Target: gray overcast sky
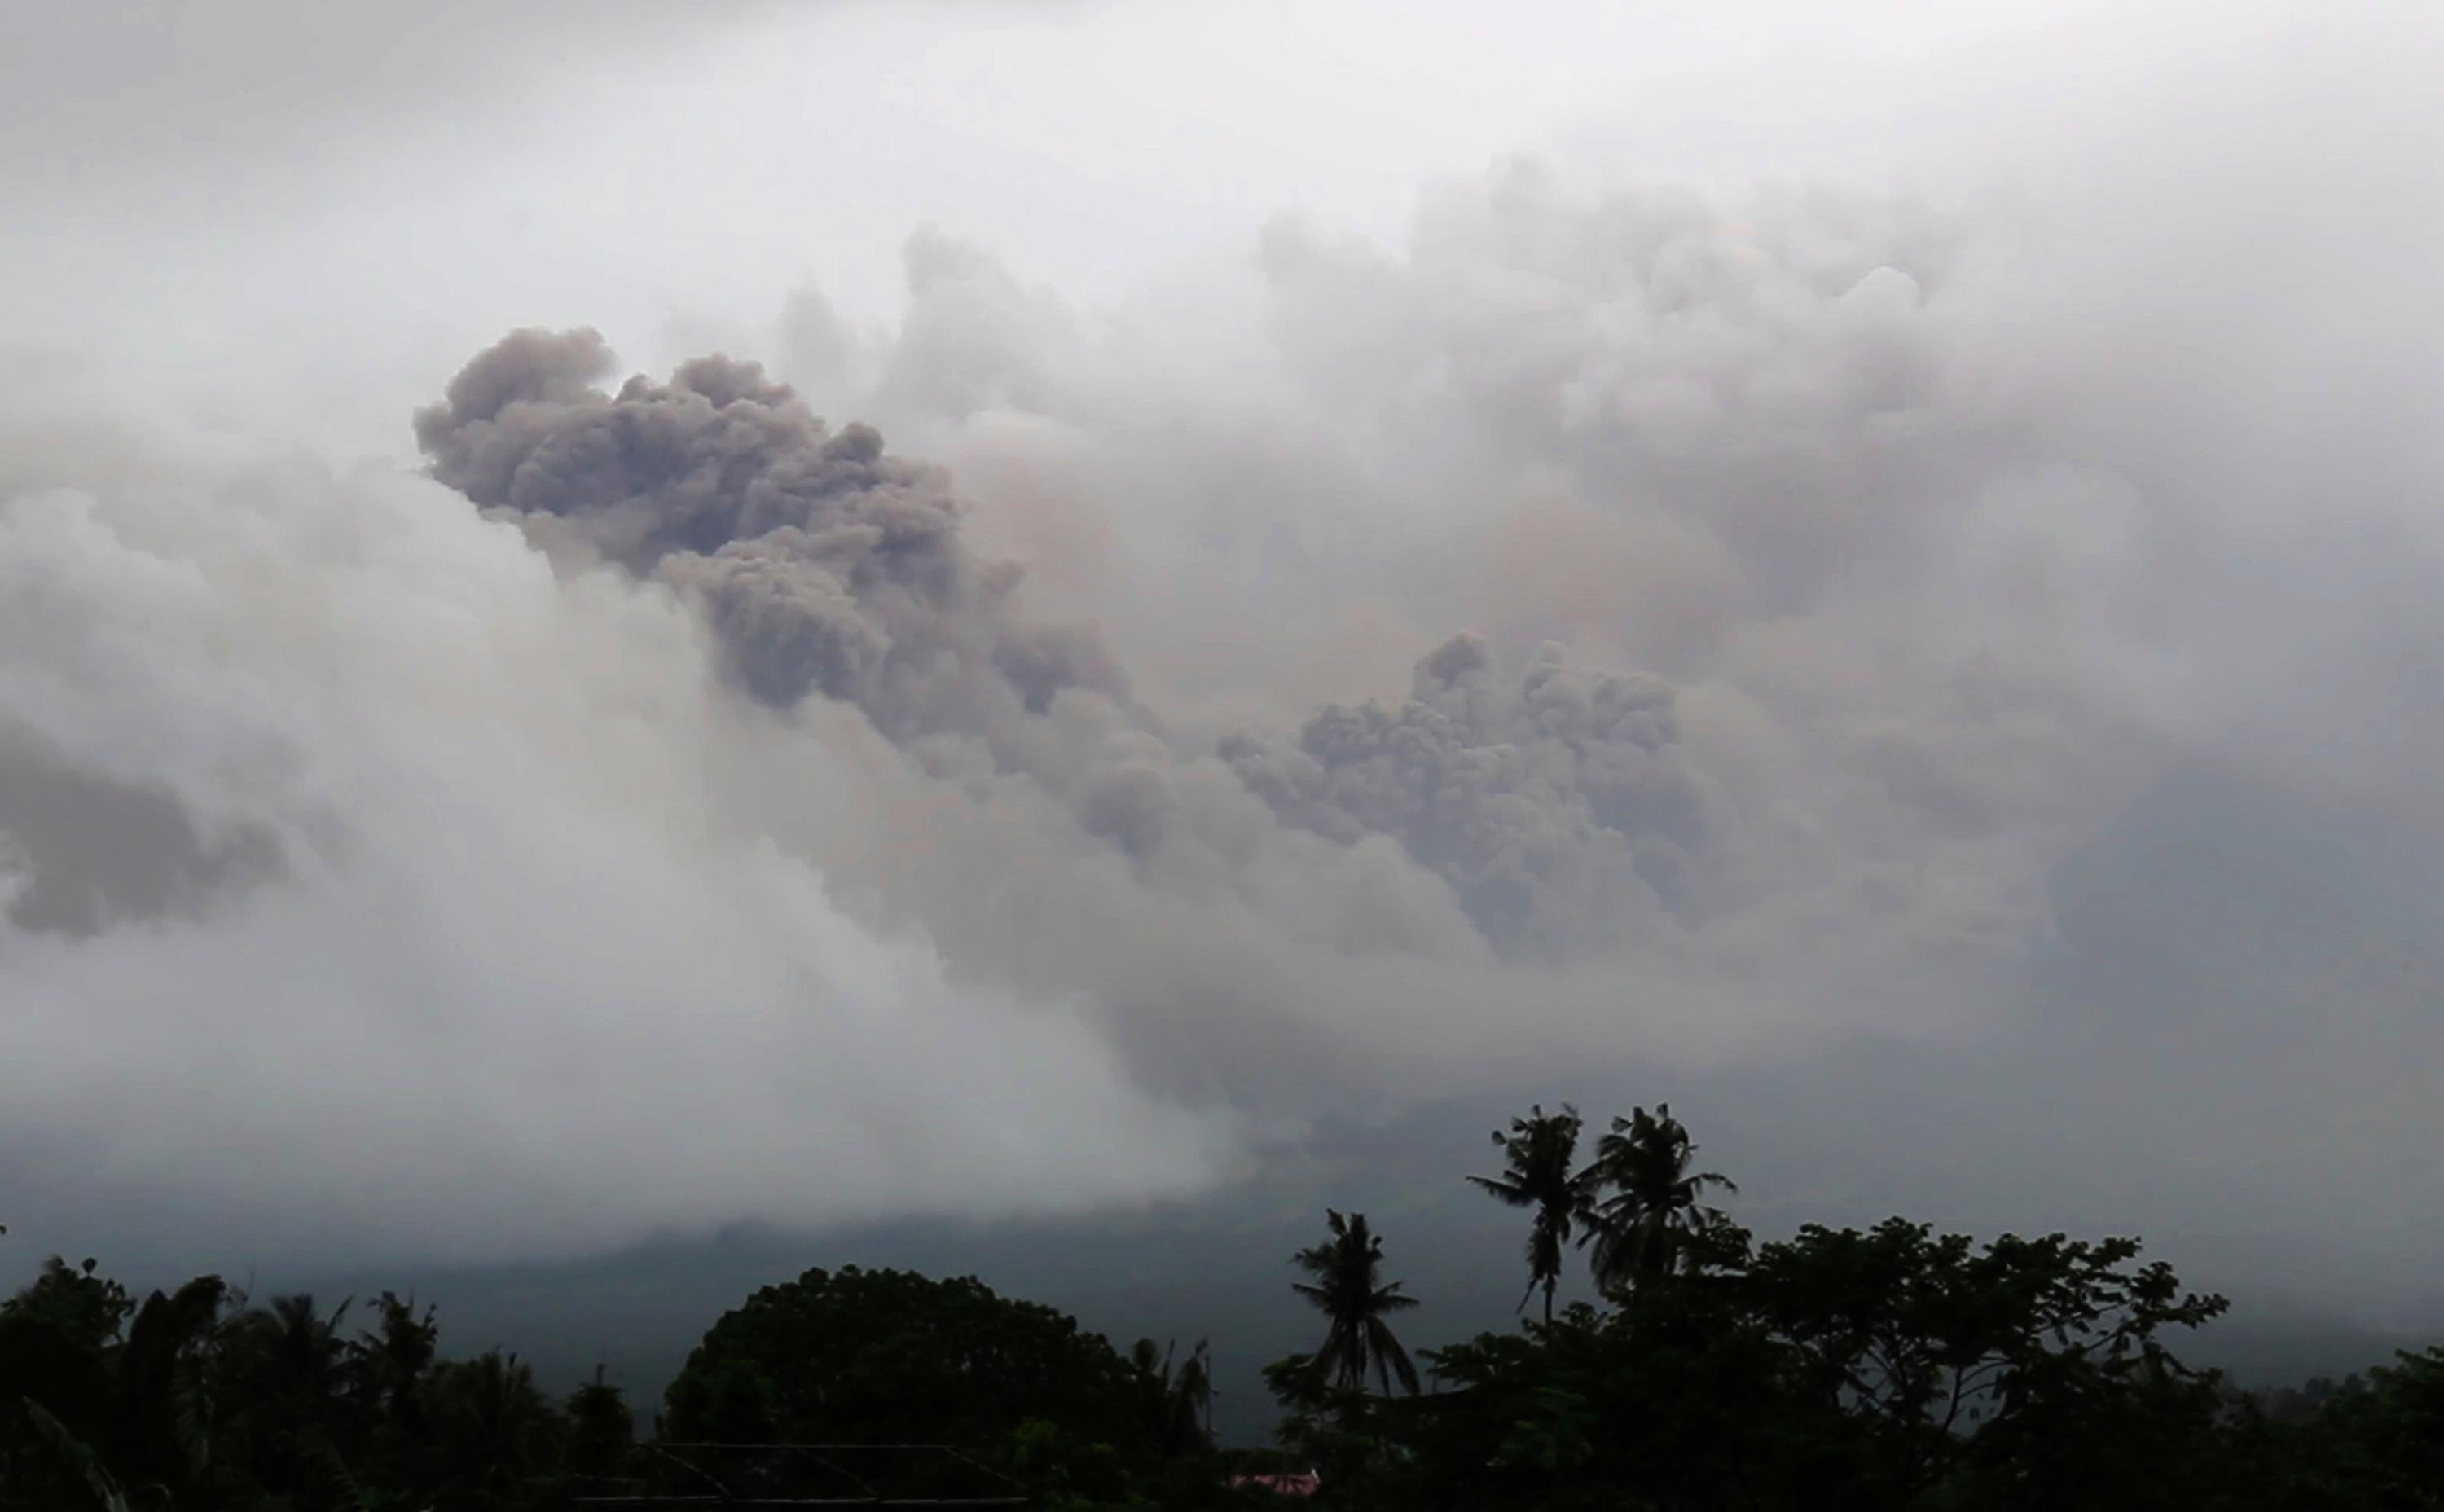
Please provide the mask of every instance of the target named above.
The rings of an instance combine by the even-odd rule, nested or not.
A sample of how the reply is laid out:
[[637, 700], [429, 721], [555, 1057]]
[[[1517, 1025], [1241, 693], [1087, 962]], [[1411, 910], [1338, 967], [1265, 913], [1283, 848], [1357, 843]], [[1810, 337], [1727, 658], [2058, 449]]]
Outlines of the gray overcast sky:
[[[1338, 1202], [1421, 1177], [1318, 1150], [1315, 1119], [1535, 1097], [1694, 1105], [1767, 1225], [1900, 1208], [1986, 1225], [2146, 1227], [2287, 1293], [2397, 1317], [2435, 1305], [2425, 1237], [2444, 1215], [2437, 1058], [2444, 614], [2437, 609], [2444, 23], [2416, 7], [1435, 4], [152, 4], [47, 7], [0, 50], [0, 829], [13, 889], [0, 947], [0, 1204], [20, 1254], [117, 1243], [211, 1265], [236, 1241], [347, 1261], [561, 1258], [724, 1224], [1089, 1213], [1213, 1191], [1289, 1163]], [[800, 481], [850, 460], [796, 420], [745, 433], [669, 419], [734, 373], [607, 408], [580, 389], [718, 349], [766, 362], [831, 419], [867, 418], [966, 502], [939, 549], [958, 593], [883, 592], [704, 473], [572, 465], [592, 427], [624, 423]], [[577, 346], [500, 354], [483, 373], [537, 402], [499, 416], [472, 379], [419, 446], [409, 422], [477, 352], [517, 326], [599, 328], [620, 364], [590, 374]], [[886, 469], [792, 526], [933, 509], [944, 484]], [[636, 522], [702, 507], [728, 548]], [[1014, 604], [988, 563], [1027, 565]]]
[[11, 330], [195, 353], [327, 347], [334, 319], [364, 339], [456, 353], [508, 321], [594, 323], [632, 342], [665, 318], [767, 320], [777, 290], [812, 277], [859, 318], [897, 313], [899, 240], [928, 219], [976, 238], [1074, 299], [1121, 301], [1188, 264], [1237, 258], [1268, 216], [1302, 210], [1334, 230], [1397, 241], [1422, 184], [1515, 152], [1562, 147], [1595, 171], [1724, 185], [1825, 174], [1870, 185], [1948, 172], [1984, 188], [2038, 175], [2130, 176], [2132, 132], [2182, 147], [2183, 169], [2228, 167], [2188, 137], [2231, 129], [2242, 101], [2306, 92], [2302, 107], [2346, 115], [2366, 103], [2342, 68], [2416, 79], [2419, 51], [2343, 20], [2311, 28], [2278, 7], [2220, 8], [2212, 28], [2182, 8], [2077, 7], [1533, 5], [1499, 13], [1472, 5], [625, 5], [179, 4], [162, 0], [38, 11], [8, 61]]

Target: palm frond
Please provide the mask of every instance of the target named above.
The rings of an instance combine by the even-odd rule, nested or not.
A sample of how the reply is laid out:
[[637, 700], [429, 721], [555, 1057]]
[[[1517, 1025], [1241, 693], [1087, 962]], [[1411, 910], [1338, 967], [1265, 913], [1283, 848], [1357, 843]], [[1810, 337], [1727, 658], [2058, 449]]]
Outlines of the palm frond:
[[[1408, 1353], [1389, 1328], [1379, 1319], [1370, 1319], [1367, 1325], [1368, 1340], [1380, 1380], [1387, 1369], [1409, 1394], [1416, 1395], [1421, 1388], [1418, 1374]], [[1388, 1392], [1390, 1382], [1385, 1378], [1383, 1383]]]
[[22, 1406], [43, 1439], [68, 1464], [104, 1512], [130, 1512], [128, 1501], [95, 1452], [39, 1403], [28, 1397], [21, 1399]]

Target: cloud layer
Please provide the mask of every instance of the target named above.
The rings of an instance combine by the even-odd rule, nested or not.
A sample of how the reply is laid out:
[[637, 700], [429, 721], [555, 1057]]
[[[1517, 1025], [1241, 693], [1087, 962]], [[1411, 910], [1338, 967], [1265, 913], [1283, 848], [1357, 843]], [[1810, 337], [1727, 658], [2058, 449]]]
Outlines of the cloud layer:
[[758, 1213], [807, 1222], [918, 1210], [1062, 1209], [1194, 1184], [1228, 1152], [1225, 1127], [1140, 1094], [1073, 1006], [954, 981], [921, 936], [854, 922], [806, 858], [785, 853], [722, 781], [733, 744], [786, 749], [798, 781], [817, 793], [837, 778], [822, 741], [759, 726], [722, 689], [703, 636], [678, 602], [600, 573], [562, 580], [518, 535], [429, 481], [162, 452], [118, 465], [91, 440], [75, 460], [89, 486], [12, 489], [0, 521], [0, 675], [12, 904], [0, 936], [0, 1103], [12, 1202], [55, 1224], [140, 1210], [156, 1235], [199, 1224], [227, 1236], [260, 1226], [297, 1244], [459, 1257], [562, 1252]]
[[[0, 941], [0, 1167], [39, 1221], [250, 1226], [326, 1247], [493, 1256], [567, 1251], [724, 1222], [1065, 1209], [1190, 1189], [1330, 1110], [1360, 1117], [1487, 1089], [1716, 1084], [1833, 1088], [1789, 1141], [1813, 1152], [1879, 1083], [1824, 1064], [1898, 1042], [1988, 1121], [1944, 1139], [1994, 1189], [2058, 1191], [2177, 1143], [2187, 1202], [2246, 1211], [2229, 1087], [2361, 1109], [2351, 1128], [2304, 1116], [2294, 1163], [2439, 1148], [2391, 1076], [2426, 1050], [2417, 986], [2365, 967], [2444, 909], [2431, 874], [2316, 837], [2385, 833], [2413, 854], [2444, 830], [2429, 775], [2444, 753], [2433, 272], [2437, 237], [2398, 154], [2432, 119], [2365, 59], [2348, 107], [2301, 83], [2314, 153], [2230, 111], [2156, 121], [2146, 153], [2007, 195], [1813, 185], [1701, 191], [1518, 160], [1435, 185], [1398, 245], [1287, 216], [1251, 240], [1233, 276], [1111, 307], [1081, 305], [940, 230], [907, 241], [903, 312], [879, 327], [802, 288], [772, 325], [624, 366], [592, 330], [526, 328], [440, 372], [413, 425], [427, 478], [196, 440], [21, 366], [0, 434], [0, 817], [9, 890]], [[2011, 1099], [2031, 1074], [2077, 1086], [2078, 1138]], [[2193, 914], [2230, 905], [2250, 969], [2144, 960], [2239, 937]], [[2444, 1214], [2426, 1164], [2398, 1171], [2395, 1211]]]

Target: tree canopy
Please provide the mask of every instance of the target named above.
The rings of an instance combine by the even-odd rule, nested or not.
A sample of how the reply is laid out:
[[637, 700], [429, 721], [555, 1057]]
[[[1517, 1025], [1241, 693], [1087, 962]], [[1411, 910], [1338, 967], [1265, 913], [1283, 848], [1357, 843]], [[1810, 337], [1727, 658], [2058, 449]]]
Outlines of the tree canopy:
[[1591, 1222], [1598, 1171], [1577, 1170], [1577, 1150], [1583, 1120], [1575, 1108], [1565, 1102], [1558, 1113], [1548, 1115], [1537, 1104], [1526, 1117], [1513, 1117], [1508, 1132], [1495, 1130], [1490, 1138], [1505, 1153], [1505, 1171], [1497, 1176], [1470, 1175], [1468, 1181], [1508, 1206], [1533, 1211], [1526, 1249], [1529, 1280], [1519, 1307], [1542, 1288], [1545, 1321], [1551, 1322], [1555, 1296], [1568, 1245], [1583, 1222]]
[[1365, 1215], [1328, 1209], [1324, 1238], [1292, 1255], [1295, 1290], [1323, 1317], [1319, 1345], [1266, 1369], [1284, 1408], [1278, 1451], [1217, 1450], [1209, 1435], [1213, 1354], [1140, 1340], [1124, 1355], [1060, 1311], [996, 1294], [977, 1280], [843, 1267], [765, 1287], [713, 1323], [666, 1394], [654, 1436], [639, 1444], [632, 1406], [601, 1374], [557, 1400], [514, 1354], [450, 1355], [433, 1308], [385, 1291], [366, 1300], [246, 1297], [213, 1275], [139, 1297], [89, 1262], [52, 1261], [0, 1309], [0, 1507], [9, 1512], [544, 1512], [586, 1496], [763, 1499], [1023, 1496], [1060, 1511], [1266, 1505], [1285, 1486], [1326, 1507], [1542, 1512], [2409, 1512], [2444, 1506], [2444, 1349], [2408, 1355], [2341, 1382], [2251, 1395], [2183, 1361], [2188, 1337], [2226, 1310], [2126, 1237], [1969, 1236], [1897, 1217], [1864, 1228], [1812, 1225], [1763, 1241], [1706, 1200], [1731, 1184], [1694, 1166], [1695, 1144], [1665, 1104], [1615, 1120], [1588, 1164], [1574, 1167], [1579, 1115], [1565, 1103], [1497, 1131], [1505, 1171], [1471, 1179], [1524, 1219], [1531, 1290], [1552, 1291], [1583, 1237], [1598, 1298], [1412, 1356], [1390, 1319], [1417, 1310]]
[[933, 1280], [907, 1271], [811, 1268], [793, 1282], [764, 1288], [713, 1325], [667, 1392], [669, 1431], [676, 1438], [740, 1442], [785, 1440], [846, 1443], [992, 1442], [1031, 1419], [1049, 1419], [1091, 1438], [1117, 1443], [1134, 1439], [1143, 1429], [1144, 1384], [1139, 1372], [1101, 1336], [1083, 1331], [1072, 1318], [1041, 1304], [1001, 1298], [974, 1278]]
[[1293, 1290], [1326, 1316], [1327, 1335], [1313, 1355], [1310, 1368], [1320, 1382], [1342, 1390], [1362, 1389], [1370, 1371], [1387, 1392], [1395, 1379], [1413, 1395], [1420, 1387], [1413, 1360], [1389, 1325], [1387, 1315], [1418, 1306], [1418, 1300], [1404, 1293], [1401, 1282], [1384, 1282], [1379, 1274], [1383, 1257], [1381, 1240], [1371, 1231], [1364, 1215], [1326, 1211], [1330, 1239], [1296, 1253], [1294, 1263], [1312, 1280], [1293, 1283]]

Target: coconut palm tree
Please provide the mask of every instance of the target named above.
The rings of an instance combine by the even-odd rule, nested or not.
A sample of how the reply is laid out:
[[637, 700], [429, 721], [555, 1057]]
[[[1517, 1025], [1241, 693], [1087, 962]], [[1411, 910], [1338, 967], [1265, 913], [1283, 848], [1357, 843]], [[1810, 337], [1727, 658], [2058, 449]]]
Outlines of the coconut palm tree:
[[261, 1395], [278, 1400], [284, 1407], [319, 1415], [343, 1392], [351, 1352], [341, 1329], [354, 1299], [344, 1300], [325, 1318], [308, 1294], [275, 1296], [268, 1305], [243, 1313], [233, 1324], [237, 1343], [252, 1373], [251, 1386]]
[[[1725, 1214], [1700, 1201], [1711, 1187], [1735, 1192], [1737, 1186], [1720, 1172], [1690, 1171], [1696, 1150], [1684, 1126], [1671, 1116], [1668, 1104], [1658, 1104], [1654, 1116], [1638, 1107], [1628, 1120], [1615, 1116], [1609, 1132], [1600, 1139], [1593, 1162], [1579, 1175], [1587, 1195], [1582, 1213], [1582, 1244], [1592, 1242], [1591, 1264], [1599, 1284], [1609, 1292], [1622, 1291], [1678, 1268], [1692, 1240], [1725, 1222]], [[1597, 1193], [1607, 1190], [1612, 1194], [1598, 1201]]]
[[1509, 1207], [1534, 1209], [1527, 1247], [1529, 1283], [1518, 1305], [1522, 1311], [1540, 1286], [1544, 1293], [1544, 1318], [1551, 1324], [1555, 1292], [1565, 1251], [1593, 1189], [1587, 1172], [1573, 1171], [1583, 1121], [1575, 1107], [1564, 1102], [1559, 1113], [1547, 1115], [1536, 1104], [1527, 1118], [1512, 1117], [1509, 1132], [1493, 1131], [1491, 1141], [1506, 1152], [1506, 1171], [1499, 1176], [1470, 1176], [1466, 1179]]
[[1314, 1280], [1293, 1283], [1293, 1289], [1327, 1317], [1330, 1326], [1309, 1367], [1319, 1381], [1361, 1391], [1370, 1369], [1387, 1395], [1394, 1376], [1411, 1395], [1420, 1391], [1416, 1369], [1385, 1320], [1385, 1315], [1417, 1306], [1417, 1300], [1403, 1293], [1400, 1282], [1379, 1282], [1382, 1244], [1370, 1230], [1363, 1215], [1326, 1209], [1331, 1239], [1294, 1254], [1293, 1261]]
[[422, 1432], [418, 1386], [436, 1361], [438, 1332], [434, 1306], [427, 1304], [419, 1311], [414, 1297], [403, 1300], [386, 1289], [375, 1300], [375, 1327], [362, 1331], [351, 1349], [352, 1382], [369, 1416], [415, 1435]]
[[180, 1505], [211, 1472], [219, 1401], [214, 1355], [231, 1288], [216, 1275], [190, 1281], [175, 1293], [153, 1292], [136, 1314], [118, 1352], [111, 1441], [115, 1462], [130, 1480]]
[[1158, 1349], [1152, 1338], [1139, 1338], [1132, 1350], [1132, 1361], [1152, 1392], [1154, 1402], [1153, 1432], [1157, 1451], [1167, 1459], [1211, 1447], [1211, 1411], [1213, 1395], [1210, 1340], [1199, 1339], [1188, 1357], [1175, 1366], [1176, 1340]]
[[1171, 1377], [1170, 1394], [1176, 1405], [1174, 1441], [1209, 1448], [1212, 1445], [1213, 1371], [1210, 1339], [1200, 1338], [1188, 1357]]
[[522, 1482], [550, 1464], [558, 1447], [559, 1421], [547, 1397], [536, 1387], [530, 1368], [514, 1354], [493, 1349], [471, 1359], [441, 1362], [421, 1383], [433, 1436], [432, 1470], [445, 1489], [441, 1504], [501, 1504]]
[[275, 1296], [268, 1305], [249, 1308], [228, 1323], [226, 1335], [233, 1435], [245, 1447], [250, 1474], [277, 1496], [324, 1495], [348, 1480], [337, 1447], [355, 1404], [347, 1398], [351, 1349], [341, 1329], [352, 1303], [344, 1300], [325, 1317], [310, 1295]]

